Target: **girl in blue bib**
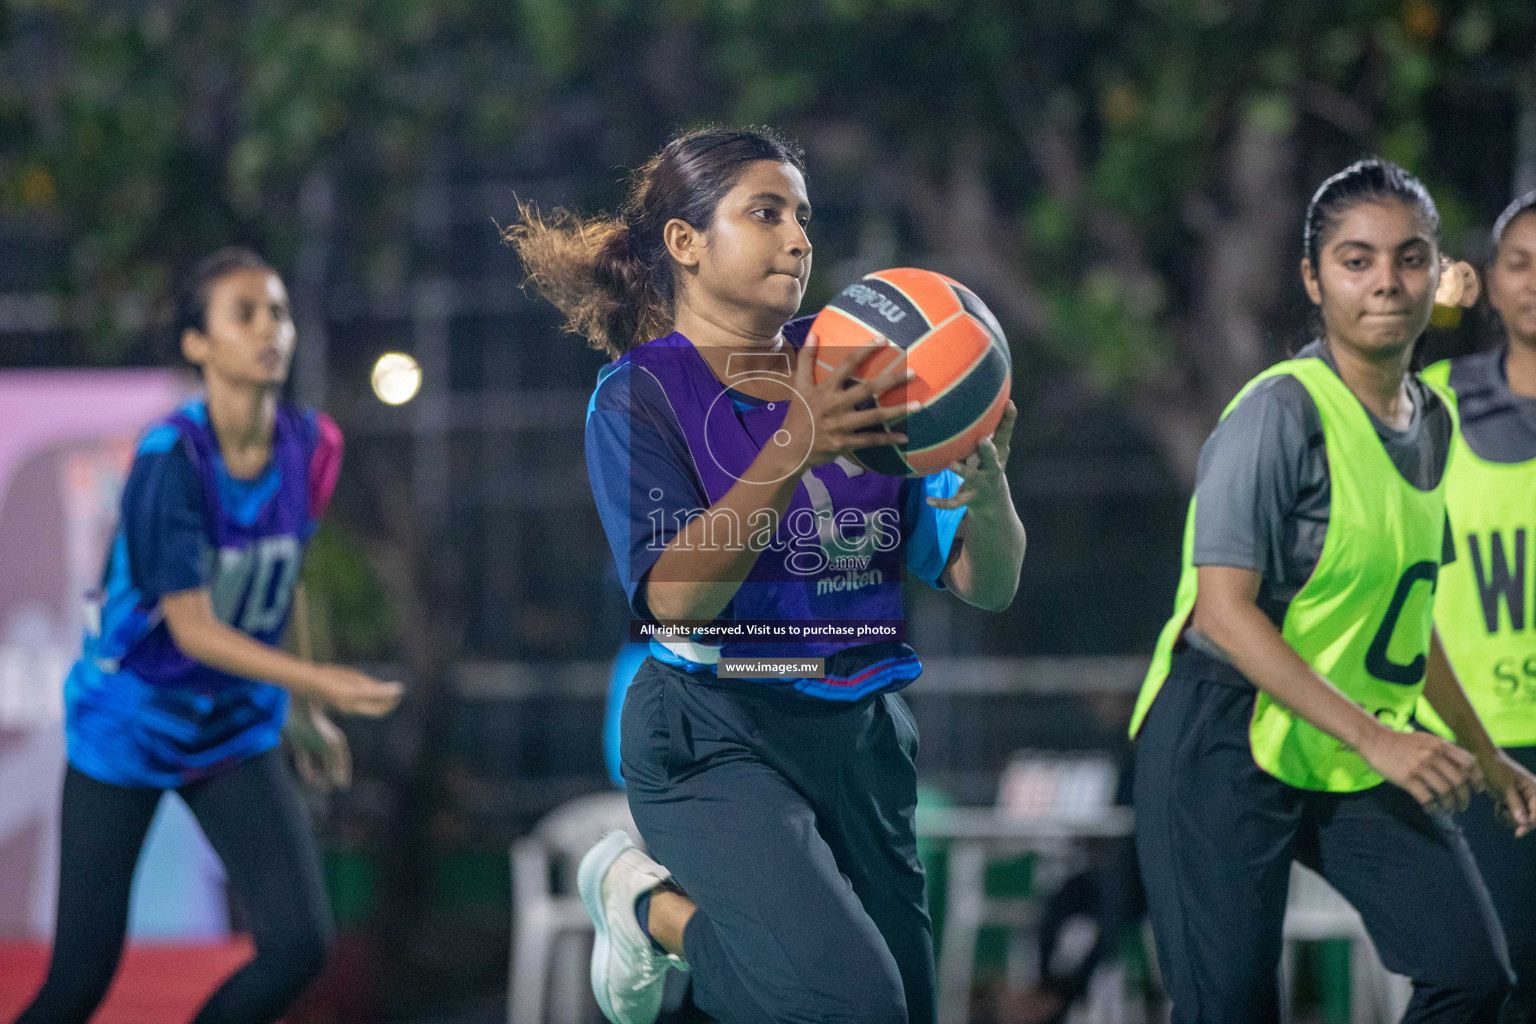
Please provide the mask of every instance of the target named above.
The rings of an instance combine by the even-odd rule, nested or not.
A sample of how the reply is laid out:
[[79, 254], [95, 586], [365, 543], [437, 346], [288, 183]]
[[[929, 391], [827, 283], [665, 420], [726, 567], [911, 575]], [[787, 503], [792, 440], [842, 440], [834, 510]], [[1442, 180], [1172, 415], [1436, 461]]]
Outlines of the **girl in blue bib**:
[[[1014, 408], [970, 461], [928, 478], [907, 480], [870, 473], [847, 456], [863, 447], [905, 441], [898, 421], [870, 401], [907, 379], [900, 364], [868, 382], [851, 383], [852, 372], [882, 340], [850, 353], [826, 351], [798, 312], [811, 269], [810, 210], [801, 152], [770, 130], [707, 129], [677, 137], [638, 171], [618, 219], [526, 215], [510, 233], [534, 284], [566, 314], [568, 327], [614, 358], [601, 372], [587, 413], [587, 460], [594, 496], [636, 618], [645, 625], [683, 624], [676, 632], [656, 633], [624, 701], [620, 765], [647, 856], [615, 832], [586, 855], [577, 880], [597, 930], [591, 977], [600, 1008], [618, 1024], [648, 1024], [657, 1018], [667, 970], [688, 969], [695, 1008], [720, 1021], [932, 1021], [935, 1014], [932, 939], [914, 833], [916, 729], [898, 692], [922, 667], [900, 635], [848, 634], [859, 624], [900, 623], [903, 573], [992, 611], [1008, 607], [1016, 589], [1026, 541], [1004, 477]], [[787, 623], [803, 631], [795, 641], [754, 631], [761, 623]], [[809, 659], [812, 670], [763, 667], [772, 658]]]
[[309, 814], [277, 746], [287, 725], [302, 764], [340, 785], [348, 776], [345, 742], [322, 708], [377, 717], [393, 709], [401, 688], [341, 666], [312, 664], [277, 649], [294, 606], [302, 553], [331, 497], [340, 463], [341, 435], [328, 416], [278, 402], [296, 342], [283, 281], [256, 254], [235, 248], [216, 253], [194, 269], [179, 306], [177, 329], [184, 355], [202, 370], [206, 393], [150, 427], [138, 444], [84, 647], [65, 684], [68, 763], [63, 794], [58, 911], [52, 960], [44, 986], [17, 1024], [85, 1024], [108, 989], [123, 946], [134, 866], [162, 792], [174, 789], [190, 808], [226, 869], [230, 885], [252, 927], [256, 955], [211, 996], [194, 1023], [276, 1021], [320, 969], [332, 929]]

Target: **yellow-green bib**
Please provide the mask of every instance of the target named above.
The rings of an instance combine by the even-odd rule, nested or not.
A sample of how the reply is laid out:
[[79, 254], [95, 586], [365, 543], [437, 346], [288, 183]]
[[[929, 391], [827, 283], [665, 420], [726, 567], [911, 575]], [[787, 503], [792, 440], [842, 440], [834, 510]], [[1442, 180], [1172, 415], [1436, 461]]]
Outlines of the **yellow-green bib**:
[[[1432, 627], [1433, 597], [1445, 533], [1445, 473], [1435, 489], [1421, 492], [1402, 477], [1381, 442], [1363, 406], [1331, 368], [1319, 358], [1284, 361], [1253, 379], [1227, 408], [1228, 414], [1256, 382], [1285, 373], [1302, 382], [1319, 410], [1328, 458], [1331, 489], [1330, 517], [1318, 566], [1287, 609], [1281, 635], [1305, 661], [1352, 699], [1392, 727], [1405, 731], [1422, 690]], [[1274, 776], [1299, 788], [1344, 792], [1363, 790], [1383, 781], [1359, 755], [1259, 691], [1250, 725], [1250, 743], [1256, 764]], [[1194, 609], [1198, 579], [1192, 560], [1195, 505], [1192, 499], [1186, 525], [1182, 571], [1173, 614], [1161, 634], [1133, 716], [1131, 731], [1134, 736], [1168, 674], [1173, 648]]]
[[[1536, 627], [1532, 626], [1531, 562], [1532, 528], [1536, 526], [1536, 459], [1517, 463], [1496, 463], [1477, 457], [1458, 430], [1447, 478], [1447, 503], [1457, 558], [1443, 573], [1435, 601], [1435, 621], [1450, 660], [1473, 705], [1497, 745], [1504, 746], [1536, 746]], [[1452, 402], [1457, 398], [1449, 386], [1450, 362], [1442, 361], [1424, 371], [1424, 380], [1445, 386]], [[1416, 715], [1427, 725], [1449, 738], [1450, 731], [1424, 701]]]

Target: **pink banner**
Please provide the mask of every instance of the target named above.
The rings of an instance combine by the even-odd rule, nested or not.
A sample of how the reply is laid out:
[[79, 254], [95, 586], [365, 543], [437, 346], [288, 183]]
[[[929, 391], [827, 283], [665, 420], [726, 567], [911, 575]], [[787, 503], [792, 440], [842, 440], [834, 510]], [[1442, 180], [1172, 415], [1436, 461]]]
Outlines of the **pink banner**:
[[[80, 646], [82, 596], [98, 582], [134, 440], [146, 424], [191, 394], [196, 382], [192, 375], [166, 370], [22, 371], [0, 373], [0, 628], [0, 824], [0, 936], [46, 937], [51, 933], [57, 858], [58, 795], [63, 773], [62, 682]], [[184, 875], [198, 863], [199, 836], [177, 820], [177, 806], [156, 832], [181, 838]], [[157, 913], [165, 920], [166, 901], [150, 899], [134, 914]], [[189, 921], [188, 913], [179, 913], [161, 930], [174, 933]], [[209, 901], [205, 885], [192, 900], [191, 918]], [[140, 874], [150, 877], [155, 858], [147, 850]], [[221, 904], [208, 930], [217, 931], [226, 914]]]

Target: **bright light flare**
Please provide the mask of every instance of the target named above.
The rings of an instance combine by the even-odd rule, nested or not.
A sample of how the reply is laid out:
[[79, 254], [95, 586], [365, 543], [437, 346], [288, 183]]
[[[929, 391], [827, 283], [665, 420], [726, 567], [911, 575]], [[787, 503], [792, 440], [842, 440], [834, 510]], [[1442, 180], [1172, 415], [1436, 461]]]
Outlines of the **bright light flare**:
[[373, 367], [371, 375], [372, 389], [379, 400], [390, 405], [401, 405], [411, 400], [419, 391], [422, 381], [422, 371], [415, 359], [406, 353], [390, 352], [380, 356]]

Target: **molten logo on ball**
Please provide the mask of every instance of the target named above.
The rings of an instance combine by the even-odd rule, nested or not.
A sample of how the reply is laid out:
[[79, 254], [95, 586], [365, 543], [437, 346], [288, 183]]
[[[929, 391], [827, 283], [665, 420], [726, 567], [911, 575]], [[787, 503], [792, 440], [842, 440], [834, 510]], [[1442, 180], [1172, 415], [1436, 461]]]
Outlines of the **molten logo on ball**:
[[839, 297], [860, 305], [870, 307], [891, 323], [898, 323], [906, 317], [906, 312], [895, 303], [872, 288], [862, 284], [855, 284], [845, 289]]

